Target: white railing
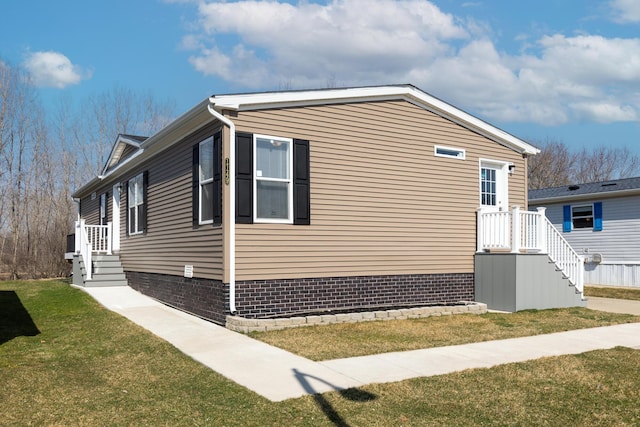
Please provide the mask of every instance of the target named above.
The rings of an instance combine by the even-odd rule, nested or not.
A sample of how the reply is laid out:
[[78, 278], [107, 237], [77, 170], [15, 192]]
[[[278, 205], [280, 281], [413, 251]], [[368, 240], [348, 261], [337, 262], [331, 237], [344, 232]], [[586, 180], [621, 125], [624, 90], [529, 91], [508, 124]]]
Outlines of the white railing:
[[104, 253], [111, 254], [111, 224], [110, 222], [106, 225], [85, 225], [85, 229], [88, 237], [88, 241], [91, 243], [92, 251], [96, 253]]
[[111, 254], [111, 249], [112, 223], [110, 222], [106, 225], [87, 225], [84, 219], [80, 219], [76, 224], [76, 241], [75, 243], [76, 253], [81, 256], [85, 266], [86, 276], [86, 280], [91, 280], [92, 276], [92, 253], [102, 253]]
[[522, 211], [516, 206], [510, 211], [489, 211], [479, 208], [477, 218], [477, 252], [497, 250], [507, 250], [513, 253], [530, 252], [547, 254], [550, 258], [582, 295], [584, 280], [584, 260], [569, 244], [560, 233], [546, 217], [544, 208], [538, 208], [536, 212]]

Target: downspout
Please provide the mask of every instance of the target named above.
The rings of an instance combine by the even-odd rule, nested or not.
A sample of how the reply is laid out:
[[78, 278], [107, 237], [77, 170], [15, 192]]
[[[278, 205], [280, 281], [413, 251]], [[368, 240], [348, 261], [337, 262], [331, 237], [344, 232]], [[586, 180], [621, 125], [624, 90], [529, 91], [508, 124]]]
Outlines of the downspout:
[[235, 294], [235, 280], [236, 266], [235, 260], [236, 256], [235, 223], [235, 167], [235, 127], [234, 123], [213, 108], [214, 103], [210, 101], [208, 106], [208, 110], [211, 115], [229, 127], [229, 174], [230, 178], [229, 183], [229, 206], [229, 236], [230, 234], [229, 243], [229, 309], [232, 315], [236, 313]]

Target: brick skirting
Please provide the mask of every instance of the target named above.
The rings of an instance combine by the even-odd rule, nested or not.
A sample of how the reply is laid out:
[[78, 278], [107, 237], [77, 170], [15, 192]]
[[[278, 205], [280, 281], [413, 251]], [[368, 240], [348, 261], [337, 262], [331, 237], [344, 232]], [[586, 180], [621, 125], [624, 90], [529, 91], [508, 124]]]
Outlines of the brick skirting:
[[125, 271], [125, 273], [130, 287], [144, 294], [180, 310], [191, 313], [221, 325], [225, 325], [229, 302], [228, 285], [224, 284], [218, 280], [195, 278], [149, 273]]
[[369, 311], [379, 309], [454, 303], [474, 300], [474, 273], [457, 273], [449, 274], [367, 276], [297, 279], [242, 281], [236, 282], [236, 315], [245, 318], [269, 318], [311, 314], [329, 311]]
[[[236, 282], [236, 316], [248, 319], [262, 319], [308, 315], [322, 313], [369, 311], [436, 305], [444, 305], [474, 300], [474, 273], [448, 273], [441, 274], [370, 276], [242, 281]], [[224, 325], [229, 311], [229, 298], [228, 285], [216, 280], [136, 272], [125, 272], [130, 286], [144, 294], [179, 309]]]

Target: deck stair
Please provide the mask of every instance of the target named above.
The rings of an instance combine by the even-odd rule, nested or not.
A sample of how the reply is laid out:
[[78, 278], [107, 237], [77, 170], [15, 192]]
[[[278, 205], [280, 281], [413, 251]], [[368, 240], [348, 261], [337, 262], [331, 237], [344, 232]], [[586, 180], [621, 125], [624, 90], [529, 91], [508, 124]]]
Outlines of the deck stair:
[[127, 286], [128, 284], [118, 255], [97, 254], [92, 257], [92, 276], [90, 280], [86, 280], [86, 269], [83, 261], [79, 259], [79, 272], [82, 278], [81, 283], [74, 280], [74, 284], [86, 287], [98, 287], [121, 286]]

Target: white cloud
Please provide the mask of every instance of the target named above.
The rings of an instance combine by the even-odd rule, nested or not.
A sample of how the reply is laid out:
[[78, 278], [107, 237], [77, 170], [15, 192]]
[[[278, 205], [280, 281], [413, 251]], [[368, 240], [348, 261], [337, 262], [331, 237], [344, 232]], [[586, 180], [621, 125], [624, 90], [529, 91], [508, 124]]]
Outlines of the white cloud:
[[522, 53], [507, 53], [495, 48], [491, 28], [481, 29], [486, 24], [461, 19], [441, 11], [438, 7], [426, 0], [332, 0], [325, 5], [302, 1], [296, 4], [245, 0], [236, 2], [200, 2], [198, 28], [183, 39], [183, 47], [194, 52], [189, 61], [199, 71], [251, 89], [273, 88], [284, 82], [297, 88], [323, 87], [330, 81], [353, 86], [373, 84], [412, 83], [460, 107], [471, 110], [491, 120], [533, 122], [552, 126], [578, 120], [606, 122], [638, 120], [640, 116], [640, 39], [613, 39], [588, 34], [570, 37], [560, 34], [545, 35], [536, 41], [527, 38]]
[[72, 64], [70, 60], [62, 53], [51, 51], [29, 53], [23, 63], [24, 67], [29, 73], [32, 79], [33, 84], [40, 87], [46, 87], [63, 88], [69, 85], [77, 84], [82, 80], [90, 77], [90, 73], [84, 72], [79, 66]]
[[637, 0], [611, 0], [610, 5], [613, 10], [612, 14], [614, 21], [622, 23], [635, 23], [640, 22], [640, 2]]

